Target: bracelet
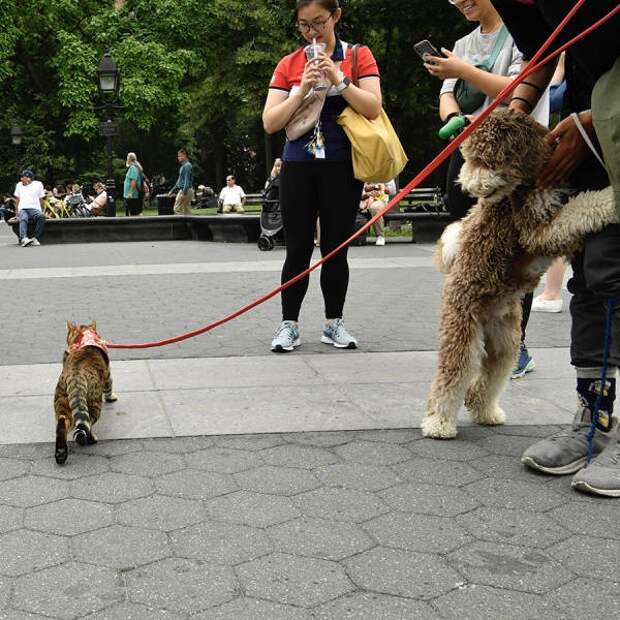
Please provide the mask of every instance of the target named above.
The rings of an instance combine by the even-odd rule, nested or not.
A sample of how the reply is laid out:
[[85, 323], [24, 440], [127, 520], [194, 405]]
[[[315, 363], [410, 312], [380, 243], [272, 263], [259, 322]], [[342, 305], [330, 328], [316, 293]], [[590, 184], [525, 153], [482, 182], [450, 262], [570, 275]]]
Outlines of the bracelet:
[[527, 81], [524, 80], [520, 83], [529, 86], [533, 88], [538, 91], [539, 94], [542, 95], [542, 88], [537, 85]]
[[520, 101], [526, 104], [529, 108], [529, 113], [533, 112], [534, 107], [529, 101], [524, 98], [517, 96], [513, 96], [510, 101], [510, 103], [511, 103], [516, 100]]
[[443, 122], [446, 123], [450, 121], [453, 117], [458, 116], [461, 114], [458, 112], [450, 112], [446, 117]]

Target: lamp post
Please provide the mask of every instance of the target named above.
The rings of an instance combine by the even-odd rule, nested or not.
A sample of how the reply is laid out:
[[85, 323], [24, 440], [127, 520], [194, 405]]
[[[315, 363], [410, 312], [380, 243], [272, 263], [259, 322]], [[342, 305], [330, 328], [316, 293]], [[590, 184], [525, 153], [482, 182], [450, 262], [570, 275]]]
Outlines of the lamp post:
[[119, 72], [110, 54], [106, 52], [102, 57], [96, 72], [98, 90], [101, 97], [105, 102], [103, 106], [96, 108], [105, 110], [105, 119], [100, 125], [99, 131], [100, 135], [105, 136], [107, 141], [106, 147], [107, 155], [107, 168], [106, 191], [108, 199], [106, 216], [116, 216], [115, 197], [115, 185], [112, 166], [112, 137], [118, 134], [118, 126], [113, 120], [113, 110], [121, 106], [116, 105], [120, 84], [120, 77]]
[[23, 134], [22, 128], [16, 125], [11, 128], [11, 138], [13, 146], [18, 146], [22, 144]]

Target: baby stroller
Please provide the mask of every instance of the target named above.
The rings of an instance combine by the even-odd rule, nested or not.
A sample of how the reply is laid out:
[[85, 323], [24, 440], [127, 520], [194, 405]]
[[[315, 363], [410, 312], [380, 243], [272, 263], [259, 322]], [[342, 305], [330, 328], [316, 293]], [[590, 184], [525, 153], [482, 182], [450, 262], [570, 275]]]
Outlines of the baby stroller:
[[279, 199], [279, 176], [273, 179], [269, 179], [262, 193], [262, 198], [263, 204], [260, 217], [261, 234], [257, 243], [259, 250], [264, 251], [271, 251], [275, 245], [276, 241], [283, 242], [284, 238], [283, 231], [283, 224]]

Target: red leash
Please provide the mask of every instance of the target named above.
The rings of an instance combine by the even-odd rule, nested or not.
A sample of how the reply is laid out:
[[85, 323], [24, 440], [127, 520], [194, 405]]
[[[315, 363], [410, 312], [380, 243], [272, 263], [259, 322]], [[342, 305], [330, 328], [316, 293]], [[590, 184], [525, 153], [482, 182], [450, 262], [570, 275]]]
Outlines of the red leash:
[[410, 191], [416, 187], [452, 154], [455, 150], [527, 76], [558, 56], [562, 52], [605, 23], [620, 11], [620, 5], [581, 33], [539, 62], [540, 58], [565, 27], [586, 0], [579, 0], [573, 7], [543, 45], [514, 80], [503, 89], [483, 112], [453, 140], [378, 213], [340, 245], [299, 274], [266, 294], [240, 308], [231, 314], [197, 329], [175, 337], [159, 341], [134, 344], [118, 344], [106, 342], [108, 349], [141, 349], [159, 347], [179, 342], [203, 334], [232, 320], [267, 301], [307, 276], [347, 246], [356, 238], [368, 229], [398, 202], [405, 198]]

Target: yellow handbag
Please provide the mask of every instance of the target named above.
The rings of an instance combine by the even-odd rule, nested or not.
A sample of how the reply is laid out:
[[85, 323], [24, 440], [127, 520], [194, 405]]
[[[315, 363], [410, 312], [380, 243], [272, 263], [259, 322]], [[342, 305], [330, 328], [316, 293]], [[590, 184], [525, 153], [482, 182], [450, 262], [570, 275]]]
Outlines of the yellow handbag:
[[[387, 182], [398, 176], [409, 160], [384, 109], [375, 120], [369, 120], [349, 106], [337, 118], [338, 124], [342, 126], [351, 143], [352, 151], [352, 159], [355, 178], [366, 182]], [[353, 70], [353, 83], [358, 86], [357, 51], [358, 45], [354, 45], [353, 50], [352, 64]]]

